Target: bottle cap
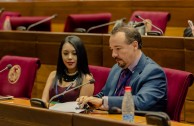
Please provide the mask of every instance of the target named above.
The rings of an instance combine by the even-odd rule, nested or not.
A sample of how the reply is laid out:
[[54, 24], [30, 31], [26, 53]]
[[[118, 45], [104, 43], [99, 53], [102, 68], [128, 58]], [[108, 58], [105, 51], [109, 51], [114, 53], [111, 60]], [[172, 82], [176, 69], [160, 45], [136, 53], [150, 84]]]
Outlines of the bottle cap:
[[125, 89], [125, 91], [131, 91], [131, 89], [132, 91], [131, 86], [126, 86]]

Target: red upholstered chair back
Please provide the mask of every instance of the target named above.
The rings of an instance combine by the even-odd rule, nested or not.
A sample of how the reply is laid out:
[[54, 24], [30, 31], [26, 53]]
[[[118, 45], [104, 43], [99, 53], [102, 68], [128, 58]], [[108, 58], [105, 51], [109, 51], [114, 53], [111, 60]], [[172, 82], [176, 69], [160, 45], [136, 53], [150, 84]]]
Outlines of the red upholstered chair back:
[[166, 68], [164, 68], [165, 73], [166, 73], [168, 84], [168, 88], [167, 97], [168, 95], [167, 111], [166, 111], [169, 116], [170, 116], [171, 120], [180, 121], [180, 116], [185, 100], [188, 90], [189, 86], [191, 86], [193, 82], [194, 78], [192, 74], [192, 73], [184, 71], [172, 69]]
[[[39, 21], [43, 20], [48, 17], [43, 16], [39, 17], [32, 16], [34, 17], [30, 16], [22, 16], [20, 17], [11, 17], [10, 19], [12, 30], [16, 30], [19, 26], [24, 26], [26, 29], [31, 25], [38, 22]], [[29, 31], [51, 31], [51, 20], [47, 20], [49, 21], [44, 22], [29, 29]]]
[[95, 84], [94, 95], [100, 92], [101, 90], [104, 86], [108, 77], [109, 73], [111, 68], [103, 67], [99, 66], [95, 66], [91, 65], [89, 67], [90, 71], [92, 74], [95, 80]]
[[3, 28], [3, 24], [5, 20], [6, 16], [13, 17], [18, 17], [22, 15], [18, 12], [5, 11], [1, 13], [0, 20], [0, 30], [4, 29]]
[[8, 56], [9, 55], [2, 57], [2, 59], [0, 61], [0, 70], [4, 69], [9, 63], [10, 65], [11, 63], [12, 67], [10, 70], [6, 70], [0, 73], [0, 95], [11, 95], [15, 97], [30, 98], [31, 98], [31, 94], [35, 79], [37, 70], [40, 66], [40, 60], [37, 58], [28, 57], [14, 56]]
[[[170, 19], [170, 13], [168, 12], [151, 11], [134, 11], [131, 17], [130, 16], [130, 21], [133, 21], [142, 22], [142, 20], [135, 17], [135, 15], [138, 15], [145, 19], [149, 19], [152, 21], [152, 25], [153, 24], [159, 28], [163, 31], [164, 34], [166, 29], [167, 23]], [[154, 31], [160, 31], [155, 28], [153, 26], [151, 30]]]
[[[87, 31], [90, 28], [94, 26], [100, 25], [103, 24], [110, 22], [111, 17], [112, 17], [111, 13], [97, 13], [95, 14], [72, 14], [68, 15], [67, 19], [66, 20], [65, 25], [64, 32], [74, 32], [76, 28], [83, 28]], [[106, 26], [88, 31], [91, 33], [108, 33], [108, 25]]]

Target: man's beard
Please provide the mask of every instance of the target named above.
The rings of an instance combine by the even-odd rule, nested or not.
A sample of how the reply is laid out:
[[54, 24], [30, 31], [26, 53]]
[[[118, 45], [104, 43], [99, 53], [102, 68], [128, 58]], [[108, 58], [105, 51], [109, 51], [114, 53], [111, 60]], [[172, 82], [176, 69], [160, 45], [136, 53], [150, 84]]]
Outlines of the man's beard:
[[121, 68], [125, 68], [126, 67], [126, 63], [124, 62], [120, 63], [119, 61], [123, 61], [121, 59], [117, 58], [115, 58], [116, 61], [119, 67], [120, 65]]

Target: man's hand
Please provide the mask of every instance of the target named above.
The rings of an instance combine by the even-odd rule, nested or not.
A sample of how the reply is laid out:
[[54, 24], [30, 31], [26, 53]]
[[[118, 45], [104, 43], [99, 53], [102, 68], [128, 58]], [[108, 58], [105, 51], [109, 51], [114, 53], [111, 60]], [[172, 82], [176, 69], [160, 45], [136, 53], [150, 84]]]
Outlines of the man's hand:
[[146, 19], [142, 22], [146, 25], [145, 26], [146, 33], [150, 31], [151, 31], [152, 27], [152, 21], [150, 19]]
[[85, 104], [87, 104], [91, 107], [98, 108], [102, 106], [102, 99], [101, 98], [97, 98], [92, 96], [88, 97], [89, 96], [82, 96], [78, 98], [77, 98], [76, 102], [77, 101], [81, 108], [83, 108]]

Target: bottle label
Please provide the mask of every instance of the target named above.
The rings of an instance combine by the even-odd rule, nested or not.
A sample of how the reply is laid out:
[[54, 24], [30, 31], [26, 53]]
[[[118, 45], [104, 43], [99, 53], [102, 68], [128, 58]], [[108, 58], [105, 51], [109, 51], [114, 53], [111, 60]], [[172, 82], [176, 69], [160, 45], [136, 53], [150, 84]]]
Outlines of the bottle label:
[[123, 121], [132, 122], [134, 122], [134, 115], [132, 114], [123, 114], [122, 117], [123, 117]]

